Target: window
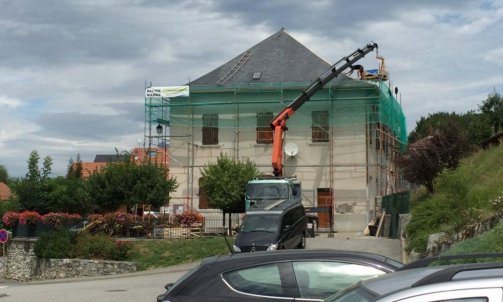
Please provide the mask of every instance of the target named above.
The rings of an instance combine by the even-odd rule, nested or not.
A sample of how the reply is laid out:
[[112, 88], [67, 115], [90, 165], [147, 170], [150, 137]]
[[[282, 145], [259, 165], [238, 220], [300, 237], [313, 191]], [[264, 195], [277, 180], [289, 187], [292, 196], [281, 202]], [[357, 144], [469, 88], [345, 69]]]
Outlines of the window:
[[273, 113], [271, 112], [258, 112], [257, 115], [257, 126], [256, 130], [257, 135], [256, 140], [257, 144], [271, 144], [273, 141], [273, 131], [270, 125], [271, 122], [273, 118]]
[[260, 214], [254, 215], [248, 214], [244, 220], [241, 229], [242, 233], [262, 231], [272, 233], [276, 233], [279, 231], [280, 221], [280, 214]]
[[202, 137], [203, 135], [202, 144], [205, 145], [217, 145], [218, 143], [218, 114], [203, 114], [203, 120]]
[[269, 265], [263, 265], [225, 273], [223, 277], [235, 290], [250, 294], [258, 295], [275, 296], [281, 297], [286, 296], [282, 286], [280, 270], [277, 264], [271, 264]]
[[294, 262], [293, 265], [297, 282], [301, 297], [308, 298], [323, 299], [343, 289], [356, 282], [369, 277], [380, 275], [385, 273], [385, 272], [370, 266], [341, 262], [326, 261], [308, 261], [304, 262]]
[[328, 142], [329, 140], [329, 119], [328, 111], [313, 111], [312, 114], [312, 142]]

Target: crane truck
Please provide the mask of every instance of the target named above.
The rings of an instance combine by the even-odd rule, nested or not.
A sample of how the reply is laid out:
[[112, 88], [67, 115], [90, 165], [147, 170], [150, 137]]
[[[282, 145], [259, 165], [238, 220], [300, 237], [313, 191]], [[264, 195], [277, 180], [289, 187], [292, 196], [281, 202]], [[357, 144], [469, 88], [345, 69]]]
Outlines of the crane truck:
[[274, 208], [281, 204], [288, 206], [297, 203], [301, 203], [301, 188], [300, 181], [283, 176], [283, 147], [285, 130], [288, 130], [286, 123], [302, 105], [329, 82], [347, 69], [361, 71], [362, 65], [353, 65], [367, 54], [378, 49], [378, 44], [371, 42], [364, 47], [356, 50], [348, 56], [343, 58], [334, 64], [312, 83], [272, 120], [271, 125], [273, 132], [273, 145], [272, 158], [273, 178], [268, 178], [254, 179], [248, 182], [246, 190], [245, 201], [245, 206], [246, 210], [260, 208], [265, 210]]

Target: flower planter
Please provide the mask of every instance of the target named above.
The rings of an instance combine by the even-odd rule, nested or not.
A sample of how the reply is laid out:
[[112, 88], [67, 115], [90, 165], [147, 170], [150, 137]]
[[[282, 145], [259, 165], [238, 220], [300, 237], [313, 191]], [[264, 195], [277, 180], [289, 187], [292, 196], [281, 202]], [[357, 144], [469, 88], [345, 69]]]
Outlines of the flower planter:
[[16, 224], [12, 229], [12, 236], [15, 237], [38, 237], [45, 232], [50, 232], [55, 230], [54, 226], [50, 224], [46, 224], [41, 222], [37, 222], [36, 224]]
[[18, 223], [13, 227], [12, 231], [13, 237], [35, 237], [36, 235], [36, 225], [34, 224], [22, 224]]

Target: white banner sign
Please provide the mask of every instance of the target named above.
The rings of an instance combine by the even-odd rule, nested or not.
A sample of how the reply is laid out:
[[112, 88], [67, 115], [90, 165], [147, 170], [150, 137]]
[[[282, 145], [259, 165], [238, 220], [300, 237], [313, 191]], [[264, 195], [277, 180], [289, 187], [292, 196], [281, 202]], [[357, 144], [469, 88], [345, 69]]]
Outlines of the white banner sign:
[[167, 97], [165, 98], [182, 96], [187, 97], [189, 96], [189, 86], [170, 86], [166, 87], [151, 87], [146, 89], [145, 96], [150, 98], [155, 97]]

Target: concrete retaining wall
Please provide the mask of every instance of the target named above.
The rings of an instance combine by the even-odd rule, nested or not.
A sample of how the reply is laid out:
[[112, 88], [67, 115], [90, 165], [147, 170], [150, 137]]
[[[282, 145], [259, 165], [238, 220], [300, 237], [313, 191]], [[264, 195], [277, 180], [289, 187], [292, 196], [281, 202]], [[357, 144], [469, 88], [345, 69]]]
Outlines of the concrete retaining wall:
[[354, 214], [356, 213], [340, 214], [336, 213], [334, 216], [334, 230], [338, 232], [363, 232], [368, 224], [368, 218], [367, 214]]
[[136, 272], [136, 263], [132, 262], [113, 261], [103, 260], [67, 259], [41, 259], [37, 258], [34, 252], [34, 246], [37, 238], [15, 238], [10, 241], [7, 249], [6, 278], [21, 281], [44, 280], [50, 279], [65, 278], [92, 277], [95, 276], [109, 275]]

